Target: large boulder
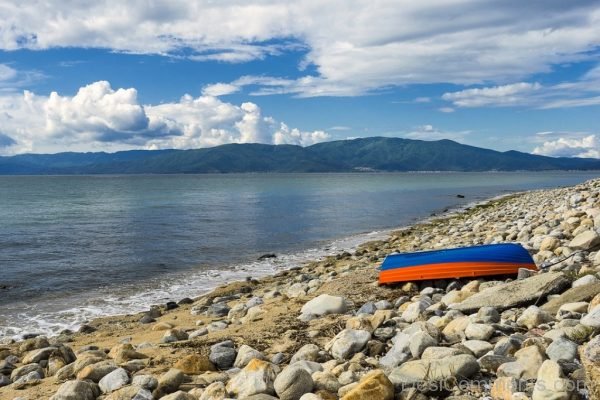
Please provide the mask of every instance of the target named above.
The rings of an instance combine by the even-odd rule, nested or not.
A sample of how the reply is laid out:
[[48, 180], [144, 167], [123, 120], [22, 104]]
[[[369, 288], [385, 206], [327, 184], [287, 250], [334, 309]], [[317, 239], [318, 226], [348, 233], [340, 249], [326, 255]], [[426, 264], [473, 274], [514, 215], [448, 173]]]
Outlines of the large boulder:
[[258, 394], [275, 394], [274, 386], [274, 382], [276, 375], [273, 365], [266, 361], [254, 359], [228, 382], [226, 386], [227, 392], [239, 398], [243, 398]]
[[572, 249], [585, 250], [590, 248], [600, 243], [600, 237], [594, 230], [588, 230], [581, 233], [574, 237], [569, 244], [568, 247]]
[[312, 391], [314, 383], [310, 373], [302, 368], [291, 366], [284, 369], [276, 378], [274, 382], [274, 388], [280, 400], [297, 400], [304, 394]]
[[569, 289], [558, 296], [553, 298], [539, 308], [552, 314], [556, 314], [562, 305], [577, 302], [588, 301], [596, 296], [600, 291], [600, 282], [582, 286]]
[[380, 370], [374, 370], [365, 375], [356, 386], [343, 396], [341, 400], [369, 400], [373, 399], [384, 400], [390, 400], [394, 399], [394, 387], [392, 383], [384, 373]]
[[76, 380], [66, 382], [61, 385], [55, 395], [53, 395], [49, 400], [95, 400], [100, 395], [100, 391], [97, 385], [88, 381]]
[[323, 294], [309, 301], [302, 307], [301, 311], [302, 315], [309, 316], [309, 315], [316, 316], [321, 316], [329, 314], [341, 314], [346, 312], [348, 308], [347, 301], [343, 297], [333, 296], [327, 294]]
[[362, 350], [371, 338], [371, 333], [364, 330], [357, 330], [345, 329], [339, 333], [329, 342], [325, 345], [325, 350], [329, 351], [332, 356], [339, 360], [345, 360]]
[[393, 369], [389, 376], [390, 381], [398, 388], [404, 388], [404, 387], [421, 383], [444, 382], [450, 379], [464, 379], [472, 376], [479, 372], [480, 367], [474, 356], [462, 354], [437, 360], [420, 360], [407, 362], [398, 367]]
[[564, 277], [562, 273], [558, 272], [549, 272], [535, 275], [526, 279], [514, 281], [485, 289], [461, 302], [450, 306], [450, 308], [464, 312], [474, 312], [478, 310], [482, 307], [493, 307], [500, 310], [526, 305], [534, 302], [551, 294], [559, 292], [570, 284], [569, 280]]

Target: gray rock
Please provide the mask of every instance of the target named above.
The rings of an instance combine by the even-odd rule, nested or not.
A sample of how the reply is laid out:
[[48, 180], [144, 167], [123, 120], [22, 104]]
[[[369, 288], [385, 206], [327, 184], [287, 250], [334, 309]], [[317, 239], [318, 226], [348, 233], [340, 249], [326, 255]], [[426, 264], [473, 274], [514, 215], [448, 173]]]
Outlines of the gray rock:
[[493, 354], [486, 354], [477, 360], [480, 365], [481, 369], [490, 372], [496, 373], [496, 372], [500, 365], [507, 363], [516, 361], [516, 358], [512, 357], [505, 356]]
[[377, 309], [380, 310], [385, 310], [392, 309], [393, 307], [393, 306], [389, 301], [385, 300], [380, 300], [382, 301], [379, 301], [374, 304]]
[[273, 365], [265, 361], [254, 359], [247, 366], [230, 379], [226, 386], [227, 391], [238, 398], [245, 398], [253, 395], [262, 394], [274, 394], [274, 382], [276, 375]]
[[271, 363], [276, 365], [280, 365], [281, 364], [285, 361], [286, 357], [284, 353], [280, 352], [275, 354], [271, 357]]
[[196, 400], [196, 397], [183, 391], [178, 391], [176, 392], [160, 398], [162, 399], [160, 400]]
[[436, 346], [438, 344], [437, 340], [430, 336], [428, 333], [422, 331], [414, 334], [410, 336], [409, 344], [409, 348], [412, 356], [416, 358], [420, 358], [424, 350], [429, 347]]
[[408, 322], [413, 322], [417, 320], [421, 315], [421, 314], [427, 307], [431, 306], [432, 302], [429, 298], [426, 297], [424, 298], [412, 303], [406, 308], [402, 314], [402, 319]]
[[588, 230], [583, 232], [579, 234], [569, 243], [568, 247], [572, 249], [585, 250], [598, 244], [600, 244], [600, 236], [596, 232], [592, 230]]
[[474, 357], [470, 355], [456, 355], [440, 360], [420, 360], [407, 362], [392, 370], [388, 377], [397, 389], [423, 382], [439, 382], [446, 381], [451, 378], [460, 379], [468, 378], [476, 374], [480, 369], [479, 365]]
[[487, 353], [493, 349], [493, 345], [485, 341], [479, 340], [467, 340], [463, 342], [462, 341], [461, 346], [462, 346], [470, 351], [476, 357], [480, 357]]
[[572, 287], [575, 288], [584, 286], [596, 283], [599, 283], [600, 281], [595, 275], [586, 275], [576, 280], [572, 283]]
[[395, 367], [407, 361], [412, 357], [410, 349], [410, 335], [403, 333], [398, 333], [395, 338], [392, 348], [388, 351], [386, 355], [379, 360], [379, 364], [386, 369], [390, 369]]
[[27, 353], [23, 358], [21, 362], [24, 364], [37, 363], [43, 360], [48, 360], [49, 356], [53, 352], [58, 348], [51, 346], [47, 347], [41, 349], [33, 350]]
[[158, 387], [158, 380], [154, 377], [151, 375], [137, 375], [133, 377], [132, 381], [132, 385], [151, 391], [152, 391]]
[[234, 362], [234, 367], [238, 368], [242, 368], [246, 366], [252, 359], [257, 359], [264, 360], [265, 358], [263, 354], [257, 350], [247, 345], [243, 344], [239, 349], [236, 358]]
[[503, 310], [532, 303], [551, 294], [556, 293], [569, 286], [569, 281], [559, 272], [550, 272], [536, 275], [526, 279], [511, 282], [491, 287], [483, 290], [466, 299], [460, 303], [454, 304], [450, 308], [464, 312], [473, 312], [483, 307], [493, 307], [499, 310]]
[[289, 367], [301, 368], [312, 374], [323, 370], [323, 366], [320, 364], [316, 362], [306, 360], [302, 360], [300, 361], [299, 361], [289, 365]]
[[562, 305], [569, 303], [572, 303], [591, 300], [596, 294], [600, 293], [600, 283], [593, 283], [595, 284], [580, 286], [575, 288], [571, 288], [554, 298], [553, 298], [543, 305], [540, 308], [552, 314], [556, 314]]
[[206, 316], [217, 317], [223, 317], [227, 316], [230, 310], [230, 307], [226, 306], [228, 305], [224, 303], [217, 303], [209, 306], [205, 312]]
[[99, 383], [100, 390], [104, 393], [109, 393], [114, 391], [128, 384], [129, 382], [129, 377], [126, 370], [120, 368], [111, 372], [102, 378]]
[[348, 359], [356, 353], [362, 350], [371, 338], [371, 333], [364, 330], [359, 330], [345, 329], [339, 333], [325, 346], [325, 350], [329, 352], [334, 357], [337, 359], [342, 360]]
[[468, 339], [487, 341], [494, 335], [495, 329], [489, 325], [485, 324], [474, 323], [470, 323], [465, 330], [465, 334]]
[[218, 343], [211, 347], [211, 351], [209, 357], [210, 361], [220, 369], [224, 370], [230, 368], [233, 364], [236, 358], [237, 353], [233, 347], [233, 342], [229, 341]]
[[13, 370], [10, 377], [12, 381], [15, 381], [19, 379], [19, 378], [28, 374], [35, 371], [36, 372], [42, 377], [45, 377], [44, 372], [40, 365], [36, 363], [30, 363], [32, 364], [27, 364], [17, 368]]
[[183, 340], [187, 340], [189, 335], [185, 332], [181, 330], [177, 329], [169, 329], [171, 330], [167, 330], [161, 340], [162, 343], [171, 343]]
[[309, 372], [301, 368], [295, 367], [287, 367], [277, 377], [274, 382], [274, 389], [278, 396], [282, 400], [298, 400], [303, 394], [311, 392], [313, 388], [313, 381]]
[[357, 312], [357, 314], [374, 314], [377, 309], [377, 308], [373, 302], [367, 302], [361, 306]]
[[95, 400], [100, 395], [100, 391], [97, 385], [88, 381], [76, 380], [72, 380], [66, 382], [61, 385], [56, 393], [49, 400]]
[[477, 319], [485, 323], [496, 323], [500, 322], [500, 315], [496, 309], [492, 307], [481, 307], [477, 313]]
[[600, 307], [596, 307], [588, 314], [583, 317], [580, 321], [582, 325], [593, 328], [600, 328]]
[[292, 357], [290, 361], [290, 364], [303, 360], [313, 361], [318, 361], [320, 349], [317, 345], [313, 344], [306, 344], [299, 349]]
[[12, 384], [12, 388], [19, 390], [32, 386], [39, 384], [41, 381], [42, 377], [37, 371], [33, 371], [23, 376], [22, 376]]
[[9, 377], [4, 375], [0, 375], [0, 387], [6, 386], [11, 384], [12, 381], [11, 381]]
[[163, 374], [158, 380], [158, 388], [152, 393], [157, 399], [167, 394], [177, 391], [184, 380], [184, 374], [179, 370], [175, 369], [171, 369]]
[[565, 338], [557, 338], [547, 347], [546, 352], [547, 356], [552, 360], [558, 362], [560, 361], [571, 362], [577, 357], [578, 345], [575, 343]]
[[301, 309], [301, 314], [308, 315], [321, 316], [331, 314], [341, 314], [346, 312], [348, 307], [346, 300], [342, 297], [335, 296], [331, 296], [327, 294], [323, 294], [307, 302]]

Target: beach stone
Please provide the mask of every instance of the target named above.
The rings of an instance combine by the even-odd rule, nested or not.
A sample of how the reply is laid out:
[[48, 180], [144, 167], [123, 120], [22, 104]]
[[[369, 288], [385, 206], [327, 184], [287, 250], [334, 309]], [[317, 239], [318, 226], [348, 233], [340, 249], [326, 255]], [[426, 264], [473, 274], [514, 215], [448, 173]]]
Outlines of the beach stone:
[[227, 391], [224, 383], [220, 381], [216, 381], [208, 385], [204, 390], [202, 394], [199, 398], [199, 400], [222, 400], [227, 398]]
[[22, 376], [12, 384], [12, 387], [17, 390], [21, 390], [41, 383], [42, 376], [36, 371], [33, 371], [23, 376]]
[[100, 391], [97, 385], [88, 381], [76, 380], [72, 380], [64, 383], [60, 386], [58, 390], [49, 400], [95, 400], [100, 395]]
[[0, 374], [0, 387], [3, 387], [11, 384], [12, 382], [9, 377], [4, 375]]
[[313, 390], [325, 390], [329, 392], [336, 393], [342, 385], [339, 382], [335, 375], [329, 372], [323, 371], [317, 371], [311, 374], [313, 381]]
[[32, 372], [37, 372], [41, 377], [45, 376], [44, 372], [40, 365], [36, 363], [30, 363], [14, 369], [11, 374], [10, 377], [13, 382], [26, 375]]
[[107, 355], [114, 360], [118, 364], [120, 364], [131, 360], [138, 359], [145, 359], [149, 357], [142, 353], [136, 351], [132, 345], [128, 343], [120, 344], [113, 347]]
[[534, 305], [529, 306], [517, 320], [518, 325], [527, 327], [528, 329], [532, 329], [540, 325], [554, 320], [554, 317], [549, 313], [545, 311]]
[[546, 357], [544, 353], [540, 350], [538, 346], [533, 345], [523, 348], [515, 353], [516, 361], [510, 362], [500, 365], [497, 371], [497, 377], [504, 376], [513, 377], [517, 379], [536, 379], [538, 371]]
[[301, 309], [301, 314], [306, 315], [321, 316], [331, 314], [341, 314], [346, 312], [348, 307], [346, 301], [343, 297], [333, 296], [327, 294], [323, 294], [307, 302]]
[[557, 293], [569, 285], [569, 281], [559, 272], [547, 272], [549, 273], [539, 274], [526, 279], [511, 282], [502, 284], [485, 289], [477, 293], [460, 303], [451, 305], [450, 308], [463, 312], [473, 312], [478, 310], [482, 307], [493, 307], [499, 310], [504, 310], [532, 303], [551, 294]]
[[137, 386], [147, 390], [151, 391], [155, 390], [158, 386], [158, 380], [154, 377], [151, 375], [135, 375], [137, 376], [133, 376], [131, 384], [134, 386]]
[[173, 328], [166, 331], [163, 336], [161, 340], [161, 343], [171, 343], [183, 340], [187, 340], [189, 335], [185, 332], [181, 330]]
[[378, 309], [373, 302], [368, 302], [364, 304], [356, 311], [357, 315], [362, 314], [370, 314], [370, 315], [374, 314], [377, 310]]
[[468, 378], [479, 372], [480, 367], [475, 358], [470, 355], [456, 355], [440, 360], [425, 360], [409, 361], [393, 369], [388, 377], [395, 387], [399, 388], [423, 382], [438, 382], [445, 381], [449, 379], [457, 379]]
[[448, 305], [452, 304], [459, 303], [470, 297], [475, 294], [475, 292], [467, 291], [456, 290], [452, 290], [441, 298], [440, 302], [448, 306]]
[[569, 400], [572, 394], [571, 389], [572, 385], [568, 379], [564, 379], [560, 366], [554, 361], [546, 359], [540, 368], [538, 373], [532, 396], [532, 400]]
[[460, 341], [466, 336], [465, 331], [467, 327], [471, 322], [470, 317], [463, 316], [452, 320], [446, 325], [442, 331], [442, 335], [448, 342], [452, 343]]
[[430, 336], [428, 333], [420, 331], [410, 336], [409, 342], [409, 348], [412, 356], [416, 358], [420, 358], [424, 350], [429, 347], [434, 346], [438, 344], [437, 340]]
[[274, 382], [274, 388], [280, 400], [297, 400], [304, 394], [313, 391], [313, 380], [310, 373], [304, 369], [292, 366], [284, 369], [276, 378]]
[[580, 350], [580, 356], [585, 372], [585, 376], [586, 386], [589, 391], [590, 397], [592, 399], [596, 399], [600, 398], [600, 334], [591, 340], [584, 346]]
[[319, 359], [319, 355], [320, 349], [317, 345], [313, 344], [306, 344], [299, 349], [292, 357], [290, 360], [290, 365], [298, 361], [305, 360], [312, 361], [316, 361]]
[[308, 289], [308, 285], [303, 283], [299, 282], [293, 284], [288, 288], [286, 292], [285, 292], [287, 296], [291, 298], [295, 298], [305, 296]]
[[560, 246], [560, 242], [556, 237], [550, 236], [546, 236], [542, 241], [539, 247], [540, 251], [552, 251], [558, 247]]
[[152, 326], [152, 331], [161, 331], [168, 330], [174, 328], [174, 325], [170, 323], [161, 321]]
[[161, 397], [161, 400], [196, 400], [198, 399], [194, 396], [183, 391], [177, 391], [177, 392]]
[[77, 375], [77, 379], [82, 380], [88, 379], [96, 383], [97, 383], [105, 376], [118, 368], [114, 361], [110, 360], [105, 360], [103, 361], [89, 365], [82, 369]]
[[207, 335], [209, 332], [208, 328], [202, 328], [192, 332], [188, 335], [188, 339], [190, 340], [195, 338]]
[[493, 345], [486, 341], [480, 340], [467, 340], [463, 342], [462, 341], [461, 345], [470, 351], [476, 357], [480, 357], [487, 353], [493, 349]]
[[503, 355], [489, 354], [485, 354], [479, 358], [478, 361], [482, 370], [487, 370], [485, 371], [496, 373], [499, 366], [505, 363], [516, 361], [514, 357], [505, 356]]
[[334, 337], [331, 341], [326, 344], [325, 349], [327, 351], [335, 358], [341, 360], [347, 359], [363, 349], [367, 343], [371, 338], [371, 333], [363, 330], [354, 330], [344, 329]]
[[386, 355], [379, 360], [379, 364], [383, 367], [389, 369], [395, 367], [408, 360], [412, 357], [410, 349], [410, 335], [403, 333], [398, 333], [395, 337], [393, 345]]
[[272, 364], [262, 360], [254, 359], [229, 381], [226, 386], [227, 392], [239, 398], [244, 398], [249, 396], [263, 393], [271, 395], [275, 393], [274, 386], [274, 382], [276, 374]]
[[21, 361], [22, 364], [38, 363], [43, 360], [48, 360], [49, 356], [58, 348], [52, 346], [51, 347], [47, 347], [30, 351], [25, 355]]
[[204, 314], [211, 317], [223, 317], [227, 316], [231, 308], [224, 303], [217, 303], [215, 304], [211, 304], [207, 309]]
[[367, 374], [359, 381], [358, 385], [355, 386], [343, 396], [341, 400], [369, 400], [373, 399], [384, 400], [394, 400], [394, 386], [382, 370], [373, 370]]
[[460, 350], [455, 348], [447, 347], [438, 347], [432, 346], [434, 347], [429, 347], [424, 350], [421, 356], [421, 359], [426, 360], [431, 360], [440, 359], [465, 353]]
[[201, 374], [207, 371], [216, 371], [215, 365], [211, 362], [207, 356], [198, 354], [193, 354], [184, 357], [175, 363], [174, 368], [175, 368], [188, 375], [196, 375]]
[[233, 342], [229, 341], [214, 344], [211, 348], [209, 359], [212, 363], [222, 370], [230, 368], [233, 364], [236, 358], [237, 353], [233, 347]]
[[595, 275], [590, 274], [582, 277], [576, 280], [572, 283], [572, 287], [575, 288], [584, 286], [592, 284], [599, 283], [600, 281]]
[[594, 309], [588, 314], [583, 317], [580, 322], [582, 325], [593, 328], [600, 328], [600, 307], [597, 307]]
[[577, 357], [578, 345], [570, 340], [563, 338], [557, 338], [547, 347], [546, 352], [547, 356], [552, 360], [558, 362], [562, 361], [571, 362]]
[[491, 389], [490, 394], [493, 400], [513, 400], [513, 394], [519, 391], [519, 385], [518, 380], [512, 377], [498, 377], [494, 382]]
[[257, 350], [247, 345], [243, 344], [238, 350], [236, 358], [234, 362], [234, 367], [238, 368], [242, 368], [246, 366], [252, 359], [257, 359], [264, 360], [265, 358], [263, 354]]
[[468, 339], [480, 340], [485, 341], [489, 340], [495, 332], [494, 328], [486, 324], [473, 323], [469, 323], [465, 330], [465, 334]]
[[126, 371], [122, 368], [118, 368], [104, 376], [99, 382], [99, 387], [103, 394], [109, 393], [121, 388], [129, 383], [129, 377]]
[[568, 245], [569, 248], [579, 250], [584, 250], [596, 245], [600, 243], [600, 237], [594, 230], [588, 230], [581, 233], [574, 237]]
[[104, 397], [103, 400], [154, 400], [152, 393], [146, 389], [138, 387], [132, 386], [126, 386], [113, 392]]
[[431, 300], [429, 300], [426, 298], [409, 304], [402, 314], [402, 319], [408, 322], [414, 322], [420, 317], [421, 313], [427, 309], [427, 307], [431, 306]]
[[159, 398], [167, 394], [177, 391], [184, 380], [184, 374], [180, 370], [176, 369], [171, 369], [159, 377], [158, 381], [158, 385], [153, 394], [155, 397]]
[[290, 366], [292, 366], [305, 369], [308, 372], [312, 375], [314, 373], [318, 371], [322, 371], [323, 370], [323, 366], [319, 363], [306, 360], [302, 360], [289, 365]]
[[500, 322], [500, 315], [496, 309], [492, 307], [481, 307], [477, 313], [476, 318], [477, 316], [477, 319], [485, 323], [496, 323]]

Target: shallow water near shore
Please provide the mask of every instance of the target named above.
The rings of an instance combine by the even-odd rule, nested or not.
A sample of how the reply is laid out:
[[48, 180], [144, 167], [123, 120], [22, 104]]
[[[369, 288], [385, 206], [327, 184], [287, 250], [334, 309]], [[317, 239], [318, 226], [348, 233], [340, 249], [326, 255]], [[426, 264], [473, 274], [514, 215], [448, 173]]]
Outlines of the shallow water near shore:
[[[260, 276], [346, 249], [352, 249], [359, 243], [384, 236], [389, 229], [408, 224], [442, 211], [510, 192], [573, 185], [598, 176], [597, 172], [551, 172], [541, 173], [520, 172], [516, 173], [405, 173], [365, 174], [269, 174], [146, 176], [38, 176], [0, 177], [0, 336], [34, 332], [55, 333], [65, 328], [75, 328], [84, 321], [98, 316], [141, 311], [152, 304], [196, 296], [225, 281]], [[278, 258], [257, 262], [257, 257], [266, 252], [278, 253]]]

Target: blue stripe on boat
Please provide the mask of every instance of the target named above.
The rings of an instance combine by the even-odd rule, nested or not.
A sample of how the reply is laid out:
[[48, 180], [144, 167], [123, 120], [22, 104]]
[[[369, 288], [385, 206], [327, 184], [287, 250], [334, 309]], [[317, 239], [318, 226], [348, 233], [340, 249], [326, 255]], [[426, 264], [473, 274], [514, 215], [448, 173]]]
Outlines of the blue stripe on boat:
[[422, 265], [458, 262], [502, 262], [520, 264], [535, 264], [527, 250], [518, 244], [510, 243], [504, 244], [498, 244], [482, 245], [458, 248], [407, 253], [391, 254], [387, 256], [381, 266], [381, 270], [385, 270]]

